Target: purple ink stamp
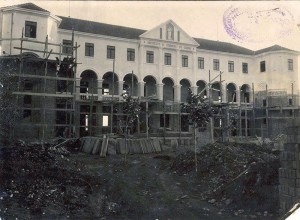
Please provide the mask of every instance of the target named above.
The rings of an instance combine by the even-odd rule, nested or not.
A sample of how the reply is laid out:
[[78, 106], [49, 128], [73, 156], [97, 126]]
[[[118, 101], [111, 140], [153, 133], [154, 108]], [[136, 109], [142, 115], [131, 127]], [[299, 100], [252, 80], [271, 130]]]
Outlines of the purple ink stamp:
[[290, 35], [294, 28], [295, 24], [293, 15], [286, 9], [282, 7], [274, 6], [270, 4], [268, 6], [264, 5], [259, 7], [238, 7], [232, 6], [227, 9], [224, 13], [223, 18], [223, 24], [227, 34], [237, 41], [242, 42], [258, 43], [274, 41], [284, 38]]

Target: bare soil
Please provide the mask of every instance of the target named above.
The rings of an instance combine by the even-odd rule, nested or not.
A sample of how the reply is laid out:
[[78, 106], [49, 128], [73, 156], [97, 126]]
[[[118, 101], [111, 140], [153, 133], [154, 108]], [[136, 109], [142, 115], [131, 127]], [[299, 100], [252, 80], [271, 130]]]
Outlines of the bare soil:
[[50, 144], [43, 151], [39, 145], [29, 146], [25, 145], [8, 148], [0, 148], [0, 218], [5, 219], [145, 219], [209, 219], [213, 220], [222, 219], [278, 219], [278, 170], [276, 170], [279, 165], [278, 158], [267, 150], [256, 147], [246, 146], [241, 150], [241, 146], [220, 144], [208, 146], [197, 153], [197, 166], [198, 172], [195, 171], [195, 156], [193, 152], [187, 151], [168, 152], [159, 154], [127, 155], [126, 162], [123, 155], [113, 155], [102, 158], [97, 155], [90, 155], [79, 152], [80, 143], [73, 143], [73, 145], [53, 149]]

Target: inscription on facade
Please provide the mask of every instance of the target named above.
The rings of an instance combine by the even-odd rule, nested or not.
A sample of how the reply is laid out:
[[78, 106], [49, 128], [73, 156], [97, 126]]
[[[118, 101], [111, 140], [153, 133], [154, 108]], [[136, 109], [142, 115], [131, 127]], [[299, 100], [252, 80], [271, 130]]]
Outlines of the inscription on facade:
[[159, 42], [151, 41], [147, 41], [148, 44], [158, 46], [161, 44]]

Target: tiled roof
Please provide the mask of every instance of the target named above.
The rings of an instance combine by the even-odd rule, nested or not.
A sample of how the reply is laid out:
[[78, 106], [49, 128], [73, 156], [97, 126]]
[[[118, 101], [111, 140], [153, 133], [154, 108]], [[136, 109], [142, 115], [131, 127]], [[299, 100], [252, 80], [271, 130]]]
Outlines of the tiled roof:
[[44, 12], [50, 12], [32, 3], [25, 3], [23, 4], [16, 5], [14, 6], [26, 9], [34, 10]]
[[[91, 21], [72, 18], [67, 17], [59, 16], [62, 20], [62, 21], [59, 27], [61, 29], [72, 30], [82, 32], [102, 35], [122, 38], [129, 39], [139, 39], [139, 36], [147, 31], [144, 30], [132, 28], [102, 23]], [[289, 49], [276, 45], [256, 51], [251, 50], [240, 46], [235, 45], [231, 43], [210, 40], [199, 38], [194, 38], [196, 42], [200, 43], [199, 49], [214, 51], [224, 52], [236, 54], [251, 55], [255, 55], [260, 54], [265, 52], [281, 50], [294, 51]]]
[[223, 52], [248, 55], [253, 55], [254, 53], [255, 52], [246, 48], [235, 45], [230, 43], [217, 41], [210, 40], [198, 38], [194, 38], [200, 45], [198, 48], [200, 49], [216, 51]]
[[255, 51], [255, 54], [260, 54], [262, 53], [275, 51], [284, 50], [288, 51], [297, 52], [297, 51], [292, 50], [281, 46], [279, 45], [274, 45], [266, 48], [264, 48], [260, 50]]
[[71, 18], [67, 17], [59, 16], [62, 20], [62, 21], [59, 27], [61, 29], [72, 30], [76, 31], [89, 33], [102, 35], [116, 37], [130, 39], [138, 39], [141, 34], [145, 32], [145, 30], [138, 29], [108, 24], [96, 22]]

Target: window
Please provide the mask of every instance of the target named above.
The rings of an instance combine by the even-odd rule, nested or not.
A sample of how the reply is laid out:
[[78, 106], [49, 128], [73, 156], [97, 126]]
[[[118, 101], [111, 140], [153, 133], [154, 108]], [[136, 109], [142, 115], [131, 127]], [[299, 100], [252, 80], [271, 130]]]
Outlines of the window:
[[160, 39], [162, 39], [162, 28], [160, 28]]
[[293, 69], [293, 60], [292, 59], [288, 59], [288, 70], [292, 71]]
[[182, 55], [182, 67], [188, 67], [188, 56], [184, 55]]
[[149, 63], [154, 63], [154, 52], [152, 51], [147, 51], [146, 56], [146, 62]]
[[202, 57], [198, 57], [198, 69], [204, 69], [204, 58]]
[[27, 21], [25, 21], [25, 37], [34, 38], [36, 38], [36, 32], [37, 26], [37, 22]]
[[68, 46], [72, 46], [72, 41], [70, 40], [63, 40], [63, 43], [62, 52], [66, 54], [72, 54], [72, 48]]
[[266, 70], [266, 65], [265, 61], [261, 61], [260, 64], [260, 72], [265, 72]]
[[244, 73], [248, 73], [248, 63], [242, 63], [242, 72]]
[[127, 61], [135, 61], [135, 49], [127, 48]]
[[289, 98], [289, 105], [293, 105], [293, 99], [291, 98]]
[[213, 62], [213, 70], [219, 70], [219, 60], [218, 59], [214, 59]]
[[179, 43], [180, 41], [180, 31], [178, 31], [177, 34], [177, 39]]
[[165, 60], [165, 65], [171, 65], [171, 54], [169, 53], [165, 53], [165, 57], [164, 62]]
[[94, 55], [94, 44], [92, 43], [85, 43], [85, 56], [88, 56], [93, 57]]
[[113, 46], [107, 46], [107, 58], [110, 59], [115, 59], [115, 47]]
[[233, 61], [229, 61], [228, 64], [228, 72], [234, 72], [234, 62]]
[[102, 126], [108, 126], [109, 124], [109, 116], [105, 115], [103, 115], [102, 118]]
[[103, 85], [103, 92], [102, 90], [103, 95], [109, 95], [109, 84], [105, 83]]

